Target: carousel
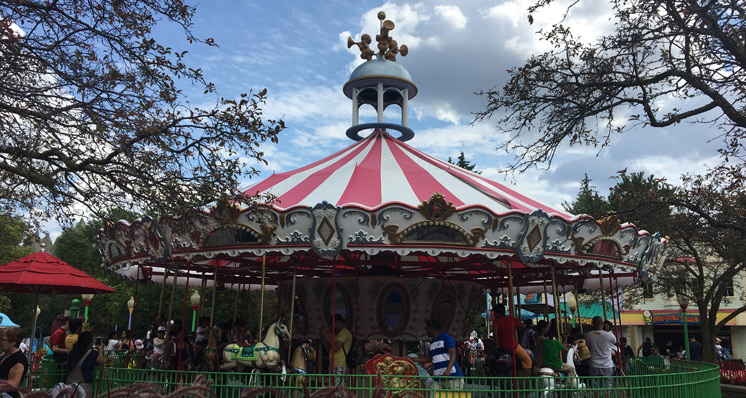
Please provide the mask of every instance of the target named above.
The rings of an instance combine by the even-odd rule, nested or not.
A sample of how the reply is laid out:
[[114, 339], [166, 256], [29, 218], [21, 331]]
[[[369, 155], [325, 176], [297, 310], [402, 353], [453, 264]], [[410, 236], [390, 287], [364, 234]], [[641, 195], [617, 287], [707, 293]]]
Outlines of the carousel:
[[[419, 92], [408, 71], [396, 59], [409, 51], [389, 35], [395, 24], [379, 13], [381, 29], [374, 42], [366, 33], [358, 43], [349, 38], [348, 47], [358, 46], [365, 61], [353, 71], [343, 90], [352, 103], [352, 125], [344, 133], [355, 142], [349, 147], [298, 169], [273, 175], [245, 190], [246, 195], [272, 199], [247, 209], [220, 203], [205, 213], [200, 225], [186, 227], [179, 217], [145, 218], [106, 224], [97, 238], [106, 269], [124, 277], [192, 287], [243, 289], [247, 286], [277, 286], [280, 314], [286, 318], [286, 331], [274, 324], [275, 335], [299, 341], [318, 340], [319, 330], [333, 324], [335, 313], [343, 316], [356, 340], [393, 340], [393, 356], [404, 356], [404, 342], [429, 340], [424, 329], [426, 319], [440, 319], [445, 331], [459, 340], [468, 339], [475, 322], [485, 311], [485, 293], [510, 297], [530, 293], [546, 294], [556, 304], [567, 293], [583, 290], [617, 291], [636, 282], [660, 256], [666, 240], [611, 217], [599, 221], [585, 215], [574, 215], [536, 200], [511, 185], [491, 180], [438, 159], [406, 144], [415, 135], [408, 122], [408, 103]], [[374, 109], [378, 120], [362, 123], [359, 110], [367, 104]], [[400, 123], [384, 122], [384, 115], [391, 105], [400, 108]], [[505, 303], [515, 315], [514, 299]], [[611, 297], [610, 305], [618, 305], [618, 298]]]

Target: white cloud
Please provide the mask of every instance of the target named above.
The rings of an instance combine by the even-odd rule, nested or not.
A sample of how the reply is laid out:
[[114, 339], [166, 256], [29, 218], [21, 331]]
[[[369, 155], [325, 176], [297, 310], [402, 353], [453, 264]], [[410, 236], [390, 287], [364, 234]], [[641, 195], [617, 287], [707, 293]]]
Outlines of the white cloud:
[[518, 28], [520, 20], [525, 20], [526, 16], [526, 11], [528, 7], [532, 2], [530, 1], [509, 1], [498, 5], [494, 6], [482, 11], [482, 16], [486, 19], [490, 19], [499, 23], [502, 22], [508, 22], [512, 28]]
[[461, 12], [460, 8], [456, 5], [436, 5], [435, 8], [435, 14], [442, 18], [446, 23], [449, 26], [458, 30], [462, 29], [466, 26], [467, 22], [467, 17]]

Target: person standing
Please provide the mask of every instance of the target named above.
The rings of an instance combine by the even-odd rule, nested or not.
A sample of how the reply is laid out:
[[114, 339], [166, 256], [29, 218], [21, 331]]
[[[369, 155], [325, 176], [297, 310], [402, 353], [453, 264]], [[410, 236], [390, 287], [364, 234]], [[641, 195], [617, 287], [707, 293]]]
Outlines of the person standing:
[[629, 361], [632, 358], [634, 358], [634, 351], [630, 345], [629, 346], [628, 341], [626, 337], [621, 337], [621, 342], [623, 346], [623, 353], [625, 360], [625, 361]]
[[[20, 344], [23, 339], [23, 333], [21, 329], [17, 327], [0, 328], [0, 351], [5, 353], [0, 359], [0, 380], [6, 380], [19, 387], [21, 382], [28, 372], [28, 361], [25, 355], [23, 355], [19, 348]], [[16, 391], [6, 393], [13, 398], [20, 398], [20, 393]]]
[[525, 330], [522, 335], [520, 344], [527, 352], [531, 353], [536, 350], [537, 346], [537, 331], [534, 330], [533, 319], [526, 319], [524, 322]]
[[690, 359], [694, 361], [703, 361], [703, 348], [702, 344], [697, 341], [696, 340], [695, 336], [690, 336], [689, 341], [689, 345]]
[[93, 335], [89, 332], [81, 332], [68, 355], [68, 374], [66, 384], [77, 383], [85, 392], [87, 397], [93, 397], [93, 391], [94, 371], [96, 366], [104, 367], [104, 359], [101, 353], [103, 349], [103, 342], [100, 342], [99, 346], [94, 347]]
[[454, 338], [443, 331], [442, 323], [436, 319], [429, 319], [425, 325], [425, 330], [428, 336], [432, 338], [427, 356], [411, 358], [414, 362], [425, 363], [432, 362], [434, 379], [433, 387], [436, 389], [461, 390], [464, 388], [464, 376], [456, 358], [456, 346]]
[[121, 337], [121, 339], [119, 343], [119, 350], [130, 350], [134, 348], [134, 346], [131, 337], [131, 332], [128, 330], [122, 330]]
[[626, 337], [621, 337], [622, 351], [623, 356], [622, 359], [624, 363], [624, 368], [628, 374], [631, 372], [632, 368], [631, 364], [634, 357], [634, 352], [633, 348], [629, 345]]
[[643, 357], [647, 357], [651, 355], [651, 350], [653, 345], [651, 340], [648, 336], [643, 343], [638, 347], [637, 352], [638, 356], [640, 353], [640, 351], [642, 351], [642, 355]]
[[677, 358], [676, 353], [676, 351], [672, 340], [668, 340], [666, 344], [663, 349], [663, 353], [662, 353], [666, 358], [671, 359], [675, 359]]
[[529, 376], [532, 366], [532, 360], [526, 351], [516, 342], [516, 329], [521, 330], [525, 327], [518, 319], [510, 315], [505, 315], [505, 308], [503, 304], [496, 304], [494, 307], [495, 320], [494, 321], [494, 335], [497, 340], [496, 342], [499, 348], [511, 354], [520, 361], [524, 377]]
[[103, 341], [105, 345], [104, 350], [105, 351], [112, 351], [118, 349], [119, 343], [117, 339], [116, 338], [116, 332], [114, 331], [109, 331], [107, 334], [107, 339]]
[[53, 354], [53, 358], [56, 363], [66, 363], [67, 355], [67, 351], [65, 343], [66, 335], [71, 319], [70, 317], [64, 317], [61, 322], [61, 326], [56, 330], [52, 334], [49, 339], [49, 343]]
[[172, 359], [171, 365], [173, 370], [186, 370], [188, 365], [193, 364], [193, 350], [190, 342], [186, 334], [186, 331], [183, 330], [179, 332], [174, 341], [174, 348], [175, 348], [171, 357]]
[[333, 355], [333, 363], [330, 365], [332, 374], [335, 375], [335, 385], [344, 385], [344, 376], [347, 372], [347, 361], [346, 363], [347, 354], [350, 350], [352, 345], [352, 334], [346, 327], [346, 319], [340, 314], [335, 314], [333, 325], [334, 335], [333, 339], [326, 330], [320, 328], [320, 334], [323, 345], [329, 351], [330, 359]]
[[[611, 386], [611, 378], [614, 374], [614, 364], [612, 360], [612, 352], [617, 342], [616, 337], [610, 332], [604, 330], [604, 322], [603, 318], [599, 316], [595, 316], [592, 320], [594, 330], [586, 333], [584, 336], [591, 355], [589, 371], [589, 375], [593, 377], [608, 377], [607, 382], [609, 389]], [[599, 379], [595, 381], [598, 383]]]
[[68, 356], [71, 351], [74, 345], [77, 342], [79, 334], [82, 332], [83, 321], [79, 319], [71, 319], [68, 324], [69, 328], [68, 329], [69, 333], [65, 339], [65, 345]]

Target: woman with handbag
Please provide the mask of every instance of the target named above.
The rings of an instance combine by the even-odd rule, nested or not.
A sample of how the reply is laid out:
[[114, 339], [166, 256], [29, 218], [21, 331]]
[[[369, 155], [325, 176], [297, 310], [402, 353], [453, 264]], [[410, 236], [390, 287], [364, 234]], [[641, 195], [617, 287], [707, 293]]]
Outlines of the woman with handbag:
[[103, 349], [103, 342], [98, 347], [94, 347], [92, 334], [89, 332], [82, 332], [79, 336], [77, 341], [74, 345], [72, 350], [68, 355], [68, 367], [67, 384], [75, 383], [85, 391], [86, 397], [93, 397], [93, 390], [94, 372], [96, 366], [104, 367], [104, 359], [101, 353]]

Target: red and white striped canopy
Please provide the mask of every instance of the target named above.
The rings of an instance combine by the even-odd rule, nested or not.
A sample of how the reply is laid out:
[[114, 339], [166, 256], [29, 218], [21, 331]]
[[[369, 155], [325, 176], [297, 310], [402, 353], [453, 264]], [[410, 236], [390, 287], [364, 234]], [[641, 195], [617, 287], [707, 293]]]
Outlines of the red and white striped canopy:
[[513, 185], [496, 182], [433, 157], [394, 138], [386, 130], [376, 129], [371, 135], [347, 148], [309, 165], [289, 172], [275, 174], [245, 190], [246, 195], [270, 194], [276, 197], [272, 207], [282, 211], [297, 207], [311, 207], [324, 201], [341, 207], [356, 206], [372, 211], [388, 204], [397, 203], [415, 208], [436, 193], [440, 193], [459, 210], [474, 206], [483, 206], [498, 214], [514, 211], [529, 212], [540, 209], [549, 214], [569, 220], [573, 215], [539, 202], [521, 193]]

